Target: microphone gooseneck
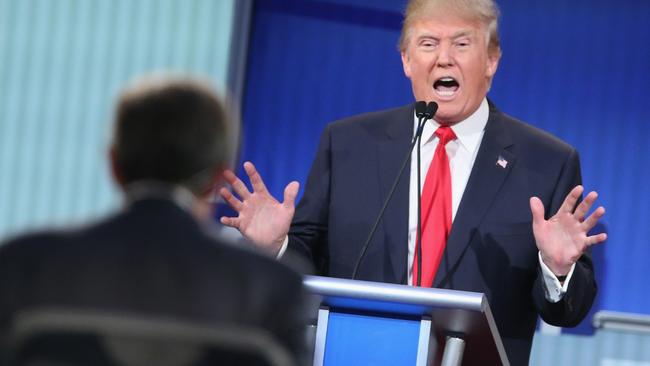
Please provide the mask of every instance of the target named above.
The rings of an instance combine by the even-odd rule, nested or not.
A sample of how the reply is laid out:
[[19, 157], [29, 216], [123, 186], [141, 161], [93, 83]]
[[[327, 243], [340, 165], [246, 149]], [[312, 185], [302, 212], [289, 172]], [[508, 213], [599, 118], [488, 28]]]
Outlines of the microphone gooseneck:
[[[421, 206], [422, 202], [421, 191], [421, 139], [422, 131], [420, 131], [417, 144], [417, 197], [417, 222], [416, 241], [415, 246], [417, 262], [417, 278], [412, 280], [415, 281], [415, 285], [419, 287], [421, 286], [422, 270], [422, 248], [421, 244], [422, 236], [422, 228], [421, 223], [422, 211]], [[433, 118], [437, 110], [438, 106], [434, 101], [427, 104], [424, 113], [426, 120]], [[425, 126], [422, 123], [422, 128]]]
[[[368, 236], [361, 249], [353, 270], [351, 279], [357, 279], [359, 269], [371, 241], [377, 229], [379, 224], [400, 180], [404, 170], [410, 159], [415, 144], [420, 140], [424, 125], [426, 121], [432, 118], [437, 110], [438, 106], [435, 102], [431, 102], [427, 103], [423, 101], [419, 101], [415, 103], [415, 113], [418, 120], [418, 126], [414, 137], [412, 141], [408, 152], [395, 179], [387, 197], [370, 231]], [[419, 169], [419, 152], [418, 155], [418, 234], [421, 230], [420, 225], [420, 210]]]

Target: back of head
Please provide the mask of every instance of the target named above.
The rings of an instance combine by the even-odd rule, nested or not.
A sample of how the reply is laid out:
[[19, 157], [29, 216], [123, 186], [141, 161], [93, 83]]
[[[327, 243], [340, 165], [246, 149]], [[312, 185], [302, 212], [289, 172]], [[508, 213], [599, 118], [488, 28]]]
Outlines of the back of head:
[[116, 174], [122, 185], [140, 181], [156, 181], [185, 187], [198, 196], [210, 189], [216, 174], [226, 167], [231, 160], [235, 143], [232, 133], [232, 126], [223, 104], [212, 89], [205, 84], [187, 79], [155, 79], [151, 78], [138, 82], [122, 92], [117, 109], [113, 141], [113, 156]]
[[399, 42], [400, 51], [404, 51], [406, 46], [410, 28], [413, 22], [417, 19], [433, 15], [443, 14], [453, 14], [471, 20], [477, 20], [484, 26], [488, 40], [487, 44], [490, 53], [497, 52], [500, 56], [500, 42], [498, 34], [498, 24], [499, 10], [494, 0], [409, 0], [405, 11], [402, 31]]

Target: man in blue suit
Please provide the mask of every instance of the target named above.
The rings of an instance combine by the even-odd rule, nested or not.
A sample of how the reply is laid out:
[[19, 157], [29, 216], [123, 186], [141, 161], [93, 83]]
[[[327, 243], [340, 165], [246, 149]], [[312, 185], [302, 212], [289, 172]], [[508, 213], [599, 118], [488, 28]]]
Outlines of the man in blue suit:
[[[443, 233], [444, 241], [440, 256], [433, 261], [422, 255], [422, 268], [436, 261], [427, 279], [433, 287], [482, 292], [487, 295], [510, 362], [516, 365], [527, 364], [538, 313], [548, 323], [560, 326], [575, 326], [585, 317], [597, 292], [592, 263], [587, 253], [588, 246], [606, 240], [606, 234], [588, 235], [605, 211], [601, 206], [588, 215], [597, 197], [593, 191], [583, 199], [578, 155], [575, 149], [551, 135], [500, 112], [486, 97], [501, 56], [497, 28], [498, 9], [492, 0], [411, 0], [407, 8], [400, 43], [404, 72], [411, 82], [415, 99], [439, 104], [435, 119], [425, 125], [422, 137], [422, 176], [435, 166], [437, 150], [444, 154], [444, 174], [431, 173], [432, 178], [447, 174], [448, 195], [441, 199], [453, 225]], [[244, 235], [278, 256], [287, 251], [297, 252], [311, 259], [323, 275], [350, 278], [361, 248], [397, 174], [402, 157], [407, 153], [417, 124], [413, 104], [399, 108], [361, 115], [329, 124], [323, 133], [302, 199], [294, 213], [298, 184], [292, 181], [286, 188], [283, 204], [270, 196], [254, 166], [247, 161], [244, 166], [252, 184], [252, 192], [230, 172], [225, 175], [239, 198], [225, 189], [220, 193], [239, 214], [233, 218], [221, 218], [224, 224], [238, 228]], [[423, 189], [417, 186], [416, 154], [412, 154], [410, 173], [401, 179], [359, 270], [359, 279], [406, 284], [420, 283], [415, 277], [418, 188], [423, 192], [422, 201], [427, 200], [426, 177]], [[450, 132], [450, 141], [441, 143], [441, 130]]]

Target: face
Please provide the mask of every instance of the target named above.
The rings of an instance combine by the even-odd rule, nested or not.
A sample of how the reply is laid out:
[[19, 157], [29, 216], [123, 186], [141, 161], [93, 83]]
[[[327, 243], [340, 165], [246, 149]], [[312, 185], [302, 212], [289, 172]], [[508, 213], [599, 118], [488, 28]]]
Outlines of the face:
[[465, 119], [475, 112], [486, 95], [489, 87], [489, 82], [496, 71], [498, 63], [498, 55], [488, 55], [486, 31], [479, 22], [474, 22], [455, 16], [443, 17], [428, 17], [415, 20], [410, 28], [405, 49], [401, 55], [405, 74], [411, 80], [412, 88], [416, 100], [434, 101], [440, 106], [434, 119], [443, 124], [454, 124]]

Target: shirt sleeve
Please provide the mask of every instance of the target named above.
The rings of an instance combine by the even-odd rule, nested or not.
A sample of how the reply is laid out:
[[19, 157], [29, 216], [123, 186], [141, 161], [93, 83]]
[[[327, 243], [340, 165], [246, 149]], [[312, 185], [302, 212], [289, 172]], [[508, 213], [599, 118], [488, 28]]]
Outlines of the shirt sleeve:
[[288, 247], [288, 243], [289, 241], [288, 236], [286, 236], [283, 242], [282, 246], [279, 251], [276, 257], [277, 260], [281, 259]]
[[575, 262], [568, 273], [565, 281], [562, 284], [555, 275], [542, 260], [541, 253], [538, 252], [538, 257], [540, 265], [542, 270], [545, 295], [545, 297], [549, 302], [554, 303], [559, 302], [567, 291], [569, 283], [575, 268]]

